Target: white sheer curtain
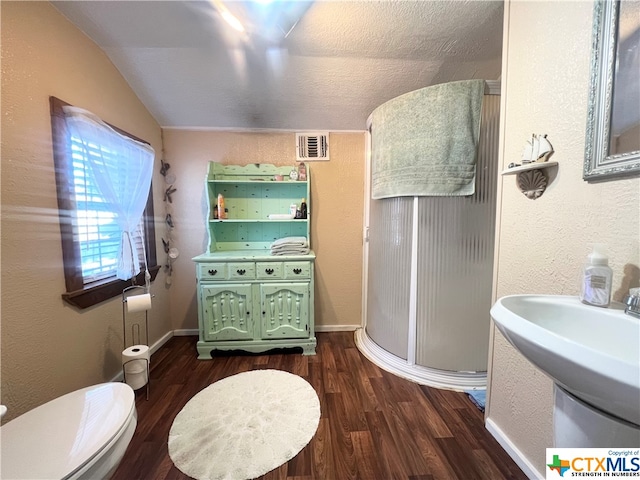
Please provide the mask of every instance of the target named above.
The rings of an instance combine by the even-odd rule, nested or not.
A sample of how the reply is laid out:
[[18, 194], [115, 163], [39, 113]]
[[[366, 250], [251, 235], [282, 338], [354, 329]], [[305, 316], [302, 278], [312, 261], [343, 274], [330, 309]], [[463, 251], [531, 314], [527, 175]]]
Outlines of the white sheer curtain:
[[84, 150], [84, 155], [93, 171], [100, 192], [111, 206], [117, 222], [122, 232], [118, 257], [117, 278], [124, 280], [130, 279], [140, 272], [138, 248], [135, 241], [135, 235], [147, 202], [151, 181], [155, 154], [152, 147], [119, 133], [90, 112], [76, 107], [63, 106], [67, 125], [72, 135], [80, 141]]

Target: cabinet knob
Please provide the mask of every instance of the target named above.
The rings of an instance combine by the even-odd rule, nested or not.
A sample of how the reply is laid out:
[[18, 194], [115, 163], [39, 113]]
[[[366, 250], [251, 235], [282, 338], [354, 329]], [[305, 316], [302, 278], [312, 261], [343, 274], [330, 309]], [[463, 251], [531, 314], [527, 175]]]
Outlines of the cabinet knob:
[[300, 274], [302, 271], [302, 269], [300, 268], [294, 268], [293, 271], [295, 274]]
[[265, 269], [265, 273], [269, 275], [273, 274], [274, 273], [274, 269], [270, 268], [266, 268], [268, 269]]
[[214, 274], [215, 276], [217, 274], [217, 270], [213, 269], [209, 269], [211, 270], [208, 270], [208, 273], [213, 276]]
[[237, 272], [239, 275], [244, 275], [246, 272], [246, 270], [244, 269], [238, 269]]

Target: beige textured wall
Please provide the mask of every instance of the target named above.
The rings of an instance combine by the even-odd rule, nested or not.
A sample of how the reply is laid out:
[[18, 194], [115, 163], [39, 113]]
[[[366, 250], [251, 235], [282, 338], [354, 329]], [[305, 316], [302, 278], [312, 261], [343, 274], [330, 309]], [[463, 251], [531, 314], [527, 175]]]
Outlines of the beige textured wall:
[[[362, 224], [365, 146], [364, 133], [330, 133], [329, 139], [331, 160], [327, 162], [310, 162], [311, 180], [311, 237], [312, 247], [316, 254], [315, 315], [316, 326], [359, 325], [361, 320]], [[204, 184], [209, 160], [225, 164], [271, 163], [277, 165], [295, 165], [295, 132], [234, 132], [163, 129], [165, 159], [178, 179], [172, 207], [176, 226], [174, 238], [181, 255], [174, 265], [174, 272], [170, 294], [171, 314], [174, 329], [197, 329], [195, 267], [191, 258], [206, 251], [205, 217], [207, 212]]]
[[[588, 183], [582, 180], [591, 40], [592, 2], [548, 2], [510, 1], [505, 4], [505, 36], [503, 54], [503, 125], [501, 135], [501, 161], [504, 169], [509, 162], [518, 161], [525, 142], [532, 132], [547, 133], [556, 153], [550, 159], [559, 162], [559, 168], [551, 170], [551, 182], [543, 196], [534, 201], [528, 199], [516, 188], [514, 175], [503, 177], [498, 233], [498, 254], [496, 276], [496, 297], [512, 294], [529, 293], [578, 295], [582, 265], [593, 242], [607, 244], [614, 277], [615, 298], [620, 300], [630, 281], [625, 273], [640, 265], [640, 178], [594, 183]], [[545, 476], [545, 448], [552, 446], [552, 382], [519, 354], [496, 330], [491, 355], [490, 396], [487, 417], [497, 425], [533, 467]]]
[[[102, 51], [46, 2], [2, 2], [1, 6], [2, 48], [2, 142], [1, 149], [2, 167], [1, 188], [2, 210], [1, 238], [2, 268], [1, 371], [2, 375], [1, 402], [10, 408], [5, 421], [58, 396], [81, 387], [110, 380], [121, 371], [122, 331], [122, 304], [119, 297], [80, 312], [64, 303], [61, 296], [65, 289], [53, 164], [48, 97], [52, 95], [77, 106], [91, 110], [107, 121], [151, 143], [157, 152], [161, 152], [161, 130]], [[161, 272], [153, 287], [155, 296], [151, 319], [151, 344], [169, 330], [168, 301]], [[154, 179], [155, 213], [162, 212], [161, 178], [156, 167]]]

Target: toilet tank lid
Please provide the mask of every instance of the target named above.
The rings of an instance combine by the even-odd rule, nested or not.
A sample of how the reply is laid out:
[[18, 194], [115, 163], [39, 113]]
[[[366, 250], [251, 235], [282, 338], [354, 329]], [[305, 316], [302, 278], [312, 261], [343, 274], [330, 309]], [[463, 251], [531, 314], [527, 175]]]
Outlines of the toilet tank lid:
[[1, 464], [0, 478], [64, 478], [72, 474], [99, 453], [114, 439], [118, 436], [135, 413], [135, 396], [133, 390], [126, 384], [113, 382], [96, 385], [71, 392], [42, 405], [8, 422], [0, 428], [1, 452]]

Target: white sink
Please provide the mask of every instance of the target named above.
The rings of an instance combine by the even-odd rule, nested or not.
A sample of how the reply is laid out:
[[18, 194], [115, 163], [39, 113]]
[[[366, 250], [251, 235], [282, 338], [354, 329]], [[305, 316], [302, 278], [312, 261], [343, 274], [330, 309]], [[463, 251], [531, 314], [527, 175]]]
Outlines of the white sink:
[[548, 375], [558, 384], [586, 403], [636, 425], [640, 425], [640, 320], [624, 314], [623, 305], [617, 304], [609, 308], [592, 307], [581, 303], [577, 297], [544, 295], [514, 295], [500, 298], [491, 309], [491, 315], [496, 325], [509, 342], [529, 360]]

